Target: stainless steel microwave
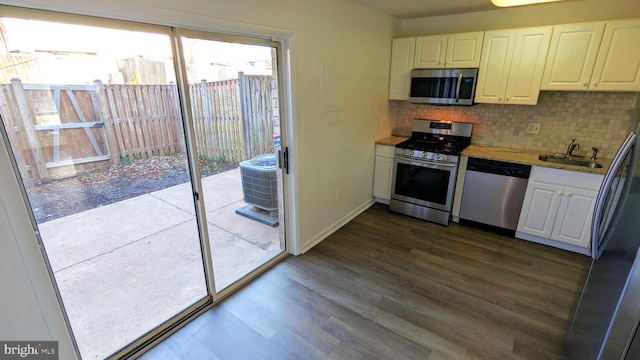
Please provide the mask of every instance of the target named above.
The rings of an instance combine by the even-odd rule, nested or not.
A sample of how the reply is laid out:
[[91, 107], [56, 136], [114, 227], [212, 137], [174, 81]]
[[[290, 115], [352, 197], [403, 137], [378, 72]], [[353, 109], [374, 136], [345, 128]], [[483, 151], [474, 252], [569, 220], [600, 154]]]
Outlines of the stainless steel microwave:
[[475, 94], [478, 72], [478, 68], [470, 68], [466, 69], [416, 69], [411, 71], [411, 82], [409, 98], [409, 102], [421, 104], [448, 105], [459, 105], [468, 106], [473, 105]]

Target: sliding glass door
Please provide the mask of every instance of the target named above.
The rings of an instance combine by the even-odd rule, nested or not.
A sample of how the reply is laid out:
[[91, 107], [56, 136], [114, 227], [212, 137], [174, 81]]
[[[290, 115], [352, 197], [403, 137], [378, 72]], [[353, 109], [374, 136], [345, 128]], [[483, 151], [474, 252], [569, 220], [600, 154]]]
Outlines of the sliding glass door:
[[3, 137], [11, 147], [32, 217], [82, 358], [101, 358], [133, 349], [171, 326], [181, 318], [217, 299], [220, 291], [227, 291], [285, 251], [283, 181], [279, 160], [280, 138], [277, 44], [258, 40], [212, 41], [213, 35], [175, 37], [175, 29], [163, 27], [64, 15], [66, 23], [46, 20], [52, 16], [43, 12], [6, 8], [0, 22], [4, 49], [0, 53], [0, 113]]
[[[279, 165], [278, 152], [281, 148], [280, 139], [280, 127], [277, 44], [269, 41], [225, 36], [183, 30], [180, 38], [189, 96], [206, 216], [206, 220], [212, 253], [214, 274], [217, 292], [221, 291], [285, 251], [283, 197], [282, 171]], [[211, 176], [221, 171], [223, 176]]]
[[2, 63], [0, 102], [3, 121], [50, 264], [72, 328], [83, 358], [102, 358], [119, 349], [208, 296], [195, 212], [180, 206], [182, 202], [193, 203], [175, 74], [169, 33], [117, 29], [4, 17], [2, 23], [8, 52], [0, 56]]

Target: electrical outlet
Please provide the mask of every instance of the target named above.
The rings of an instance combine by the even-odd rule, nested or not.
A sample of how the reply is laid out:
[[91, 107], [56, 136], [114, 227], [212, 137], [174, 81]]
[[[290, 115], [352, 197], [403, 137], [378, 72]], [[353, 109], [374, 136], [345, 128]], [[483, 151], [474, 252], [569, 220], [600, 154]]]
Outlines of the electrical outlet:
[[526, 133], [531, 134], [538, 134], [540, 133], [541, 125], [540, 123], [529, 123], [526, 130]]
[[337, 189], [335, 195], [336, 200], [340, 200], [341, 198], [341, 189]]

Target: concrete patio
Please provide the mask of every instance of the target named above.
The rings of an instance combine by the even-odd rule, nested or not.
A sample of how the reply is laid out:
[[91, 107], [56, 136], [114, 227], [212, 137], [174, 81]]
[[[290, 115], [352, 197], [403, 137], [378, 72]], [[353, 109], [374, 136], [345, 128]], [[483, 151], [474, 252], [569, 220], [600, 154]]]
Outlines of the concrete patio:
[[[44, 244], [76, 338], [84, 359], [101, 359], [135, 339], [206, 295], [204, 277], [190, 183], [180, 185], [44, 223], [39, 226]], [[217, 291], [221, 290], [282, 251], [280, 240], [280, 227], [272, 227], [236, 214], [235, 210], [244, 206], [239, 168], [202, 179], [209, 237], [211, 245]]]

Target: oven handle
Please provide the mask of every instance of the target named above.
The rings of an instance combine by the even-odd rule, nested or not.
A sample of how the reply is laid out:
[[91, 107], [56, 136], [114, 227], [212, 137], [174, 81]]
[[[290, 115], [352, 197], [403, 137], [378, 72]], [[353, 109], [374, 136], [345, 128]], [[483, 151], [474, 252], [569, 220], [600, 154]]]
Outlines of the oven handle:
[[463, 76], [462, 72], [461, 71], [458, 75], [458, 79], [456, 87], [455, 101], [456, 103], [459, 102], [460, 98], [460, 94], [461, 84]]
[[419, 160], [415, 159], [396, 156], [395, 161], [399, 163], [403, 163], [409, 165], [418, 165], [428, 166], [432, 168], [441, 168], [447, 170], [451, 168], [455, 168], [458, 164], [450, 163], [444, 163], [434, 162], [423, 160]]

